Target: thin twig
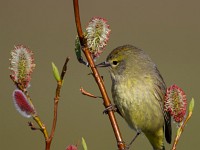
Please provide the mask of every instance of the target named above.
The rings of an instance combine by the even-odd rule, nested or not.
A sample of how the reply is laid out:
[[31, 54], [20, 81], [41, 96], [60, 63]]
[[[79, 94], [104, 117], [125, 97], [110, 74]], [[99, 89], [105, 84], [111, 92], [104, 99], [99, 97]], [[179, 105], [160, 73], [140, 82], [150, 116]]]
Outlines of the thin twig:
[[86, 91], [81, 87], [80, 90], [82, 94], [93, 98], [101, 98], [103, 97], [96, 96]]
[[67, 66], [69, 59], [69, 57], [67, 57], [63, 66], [63, 68], [61, 74], [61, 81], [59, 81], [57, 82], [57, 86], [55, 95], [54, 100], [54, 115], [53, 120], [52, 127], [50, 135], [46, 140], [46, 150], [50, 150], [50, 146], [55, 132], [57, 121], [57, 116], [58, 104], [60, 97], [60, 93], [62, 85], [63, 80], [67, 70]]
[[43, 134], [46, 141], [48, 139], [48, 135], [45, 125], [42, 123], [40, 118], [38, 117], [40, 116], [33, 116], [33, 118], [39, 126], [40, 128], [40, 130]]
[[31, 122], [28, 122], [28, 126], [32, 129], [30, 130], [40, 130], [42, 132], [40, 128], [33, 126], [35, 125]]
[[176, 150], [176, 147], [180, 138], [183, 131], [185, 127], [185, 126], [191, 117], [192, 116], [192, 112], [190, 112], [185, 120], [179, 128], [175, 139], [173, 145], [172, 150]]
[[[79, 11], [79, 7], [78, 0], [73, 0], [74, 8], [75, 20], [77, 28], [77, 30], [80, 42], [83, 49], [82, 49], [89, 64], [93, 73], [95, 80], [99, 88], [103, 98], [104, 102], [104, 104], [105, 108], [109, 107], [111, 104], [110, 100], [106, 91], [105, 88], [103, 81], [96, 67], [89, 51], [86, 43], [86, 39], [84, 38], [83, 33], [81, 26], [80, 16]], [[122, 138], [117, 122], [113, 111], [112, 110], [108, 112], [108, 115], [113, 129], [117, 142], [117, 143], [119, 150], [123, 150], [125, 149], [125, 145], [122, 139]]]
[[70, 58], [68, 57], [67, 57], [63, 66], [61, 74], [61, 80], [63, 80], [66, 72], [67, 70], [67, 64]]

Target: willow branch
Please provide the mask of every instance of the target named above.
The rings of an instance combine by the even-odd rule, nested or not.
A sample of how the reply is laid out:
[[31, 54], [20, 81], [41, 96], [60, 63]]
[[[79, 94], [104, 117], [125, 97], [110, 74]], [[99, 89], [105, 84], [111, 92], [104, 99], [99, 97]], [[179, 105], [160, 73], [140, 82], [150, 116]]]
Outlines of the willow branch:
[[[36, 123], [37, 123], [39, 127], [41, 132], [43, 133], [45, 140], [48, 139], [48, 133], [45, 126], [42, 122], [38, 115], [33, 115], [35, 116], [32, 116]], [[22, 84], [15, 81], [13, 77], [11, 75], [10, 77], [12, 81], [13, 81], [17, 88], [21, 90], [26, 96], [30, 103], [32, 104], [32, 101], [29, 95], [27, 89], [26, 91], [26, 87], [25, 89]]]
[[[74, 8], [75, 21], [76, 23], [77, 31], [81, 45], [84, 48], [82, 49], [86, 58], [93, 73], [94, 77], [95, 80], [98, 86], [101, 93], [102, 97], [104, 101], [104, 104], [105, 108], [109, 108], [107, 107], [111, 106], [111, 102], [106, 91], [103, 81], [95, 65], [88, 48], [86, 43], [86, 39], [84, 37], [81, 25], [79, 10], [79, 7], [78, 0], [73, 0]], [[125, 145], [122, 139], [122, 138], [117, 122], [113, 111], [111, 110], [109, 110], [108, 113], [109, 118], [115, 135], [117, 142], [119, 150], [121, 150], [125, 149]]]
[[42, 122], [40, 118], [38, 117], [40, 116], [33, 116], [33, 118], [40, 128], [40, 130], [43, 134], [46, 142], [47, 138], [48, 140], [48, 133], [45, 126]]
[[176, 150], [176, 147], [180, 138], [183, 131], [185, 127], [185, 126], [191, 117], [192, 116], [192, 112], [190, 112], [187, 117], [183, 123], [179, 128], [175, 139], [173, 145], [172, 150]]
[[67, 64], [69, 60], [69, 57], [67, 57], [65, 62], [63, 66], [63, 68], [61, 74], [61, 80], [59, 81], [57, 81], [57, 86], [55, 95], [54, 100], [54, 115], [53, 120], [52, 127], [50, 135], [46, 140], [46, 150], [50, 150], [50, 146], [55, 132], [57, 121], [57, 116], [58, 104], [60, 97], [60, 93], [64, 77], [66, 73], [67, 69]]

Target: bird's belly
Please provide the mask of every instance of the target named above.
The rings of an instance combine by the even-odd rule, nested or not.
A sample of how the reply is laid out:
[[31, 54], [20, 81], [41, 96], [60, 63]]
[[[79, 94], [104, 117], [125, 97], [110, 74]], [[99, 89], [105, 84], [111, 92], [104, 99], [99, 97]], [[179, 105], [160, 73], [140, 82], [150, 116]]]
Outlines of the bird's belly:
[[130, 88], [123, 87], [123, 84], [122, 84], [116, 88], [112, 89], [117, 91], [112, 91], [112, 93], [114, 92], [113, 96], [114, 102], [121, 114], [127, 122], [131, 128], [132, 128], [138, 131], [147, 132], [153, 132], [163, 127], [164, 121], [162, 111], [158, 102], [149, 90], [145, 90], [144, 87]]

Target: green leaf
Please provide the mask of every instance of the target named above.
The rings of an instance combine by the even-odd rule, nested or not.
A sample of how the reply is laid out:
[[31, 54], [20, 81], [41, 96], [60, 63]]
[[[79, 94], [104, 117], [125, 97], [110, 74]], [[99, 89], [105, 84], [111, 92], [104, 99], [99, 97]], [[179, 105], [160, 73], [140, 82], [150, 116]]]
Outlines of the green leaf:
[[194, 108], [194, 98], [192, 98], [191, 102], [190, 100], [189, 108], [189, 112], [192, 112]]
[[58, 69], [52, 61], [52, 63], [53, 73], [56, 80], [56, 81], [60, 81], [61, 80], [60, 75]]
[[84, 150], [87, 150], [87, 145], [84, 138], [82, 136], [82, 145]]

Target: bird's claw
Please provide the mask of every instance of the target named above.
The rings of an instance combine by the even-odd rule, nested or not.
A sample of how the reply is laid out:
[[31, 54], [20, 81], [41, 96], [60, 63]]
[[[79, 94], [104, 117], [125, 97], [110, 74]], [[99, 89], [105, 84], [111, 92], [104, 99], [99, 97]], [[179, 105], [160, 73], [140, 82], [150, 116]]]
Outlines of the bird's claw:
[[116, 112], [117, 110], [117, 109], [116, 105], [112, 105], [112, 104], [106, 108], [103, 112], [103, 114], [108, 114], [109, 111], [113, 111]]

